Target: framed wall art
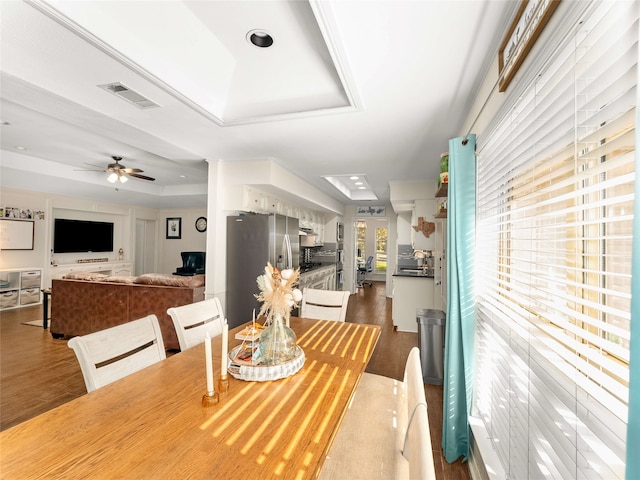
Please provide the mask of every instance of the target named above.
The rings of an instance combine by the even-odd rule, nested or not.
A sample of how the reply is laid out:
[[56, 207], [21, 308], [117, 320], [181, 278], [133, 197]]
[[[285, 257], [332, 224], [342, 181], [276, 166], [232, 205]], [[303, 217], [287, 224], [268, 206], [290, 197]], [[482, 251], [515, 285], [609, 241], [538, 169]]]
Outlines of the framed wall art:
[[558, 5], [560, 0], [521, 0], [517, 13], [504, 38], [499, 51], [499, 92], [504, 92], [507, 88], [551, 17]]
[[0, 250], [34, 250], [34, 221], [29, 220], [0, 219]]
[[166, 218], [166, 239], [181, 239], [181, 217], [174, 217], [172, 218]]
[[386, 207], [382, 206], [356, 206], [356, 215], [363, 217], [384, 217], [386, 214]]

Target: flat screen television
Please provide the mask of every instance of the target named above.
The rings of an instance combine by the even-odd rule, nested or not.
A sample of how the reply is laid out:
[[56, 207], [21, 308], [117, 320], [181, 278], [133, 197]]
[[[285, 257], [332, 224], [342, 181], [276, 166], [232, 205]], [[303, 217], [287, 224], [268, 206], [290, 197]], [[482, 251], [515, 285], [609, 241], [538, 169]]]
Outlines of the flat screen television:
[[56, 218], [54, 221], [53, 244], [54, 253], [104, 252], [113, 252], [113, 242], [114, 224], [111, 222], [102, 222]]

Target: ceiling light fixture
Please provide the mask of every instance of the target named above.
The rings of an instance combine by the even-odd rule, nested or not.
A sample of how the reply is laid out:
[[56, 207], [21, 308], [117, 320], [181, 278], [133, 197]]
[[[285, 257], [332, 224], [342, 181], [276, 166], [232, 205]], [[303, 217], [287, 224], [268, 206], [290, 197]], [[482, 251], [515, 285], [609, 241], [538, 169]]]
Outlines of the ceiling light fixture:
[[109, 175], [108, 180], [111, 183], [115, 183], [119, 180], [122, 184], [128, 181], [128, 179], [124, 175], [114, 172]]
[[267, 32], [263, 30], [255, 29], [257, 30], [252, 30], [246, 34], [247, 41], [253, 45], [260, 48], [267, 48], [273, 45], [274, 41], [272, 36]]

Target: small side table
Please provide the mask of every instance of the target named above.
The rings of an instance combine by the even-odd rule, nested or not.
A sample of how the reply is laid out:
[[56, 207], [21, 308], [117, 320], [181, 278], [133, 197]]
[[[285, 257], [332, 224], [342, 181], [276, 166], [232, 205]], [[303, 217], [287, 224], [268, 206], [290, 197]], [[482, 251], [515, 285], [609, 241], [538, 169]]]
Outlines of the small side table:
[[49, 301], [51, 294], [51, 289], [49, 288], [45, 288], [47, 289], [42, 289], [43, 297], [43, 328], [46, 329], [48, 328], [49, 312]]

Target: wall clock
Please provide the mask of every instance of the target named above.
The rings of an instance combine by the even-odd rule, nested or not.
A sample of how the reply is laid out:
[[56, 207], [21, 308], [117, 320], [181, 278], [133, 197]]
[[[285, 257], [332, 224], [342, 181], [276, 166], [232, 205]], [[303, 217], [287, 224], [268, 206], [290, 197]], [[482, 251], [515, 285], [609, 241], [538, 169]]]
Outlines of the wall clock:
[[207, 228], [207, 221], [206, 217], [198, 217], [195, 223], [196, 230], [199, 232], [205, 232]]

